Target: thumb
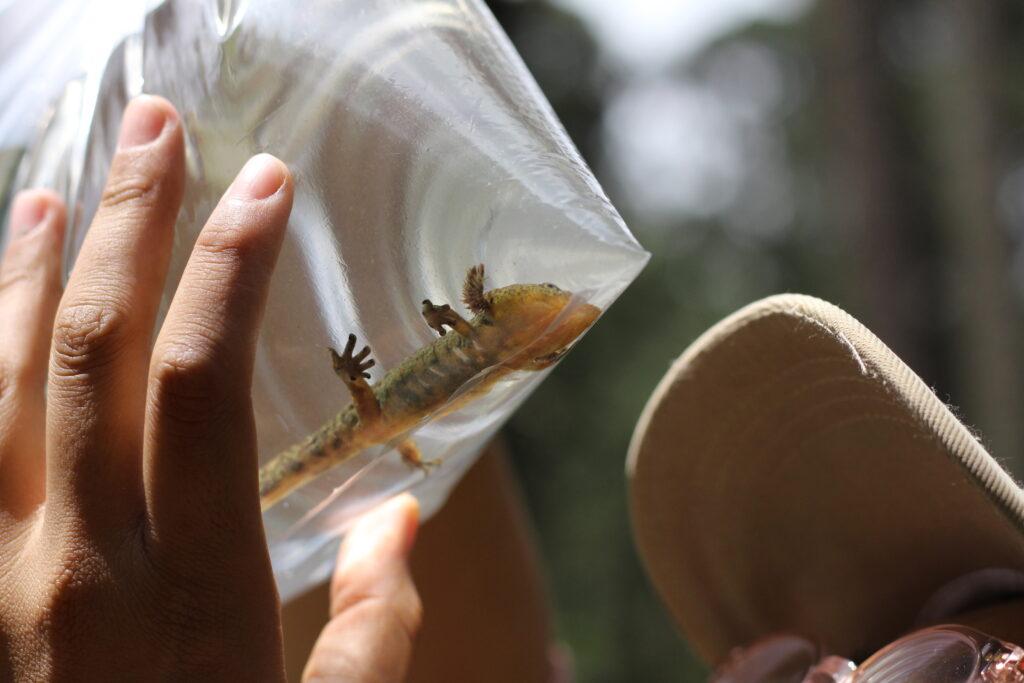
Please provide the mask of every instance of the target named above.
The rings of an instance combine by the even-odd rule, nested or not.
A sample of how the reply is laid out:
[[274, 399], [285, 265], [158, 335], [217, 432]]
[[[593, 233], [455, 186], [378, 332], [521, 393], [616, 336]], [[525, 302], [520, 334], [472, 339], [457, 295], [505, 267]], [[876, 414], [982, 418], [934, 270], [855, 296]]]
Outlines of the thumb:
[[415, 639], [421, 623], [422, 607], [409, 570], [408, 557], [418, 528], [419, 508], [416, 499], [406, 493], [390, 500], [359, 519], [351, 528], [341, 548], [330, 591], [330, 620], [316, 642], [303, 674], [303, 683], [317, 683], [331, 681], [363, 681], [398, 682], [404, 679]]

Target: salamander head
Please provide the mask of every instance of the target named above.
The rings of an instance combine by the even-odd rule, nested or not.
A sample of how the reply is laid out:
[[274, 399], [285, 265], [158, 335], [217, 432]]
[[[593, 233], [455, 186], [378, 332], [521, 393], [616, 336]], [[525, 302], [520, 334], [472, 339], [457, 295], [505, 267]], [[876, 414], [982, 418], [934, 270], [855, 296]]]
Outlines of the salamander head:
[[556, 361], [579, 336], [594, 322], [601, 312], [597, 307], [573, 298], [573, 294], [548, 283], [535, 285], [513, 285], [488, 291], [483, 295], [488, 305], [483, 317], [494, 326], [503, 351], [508, 353], [516, 367], [527, 370], [540, 370]]

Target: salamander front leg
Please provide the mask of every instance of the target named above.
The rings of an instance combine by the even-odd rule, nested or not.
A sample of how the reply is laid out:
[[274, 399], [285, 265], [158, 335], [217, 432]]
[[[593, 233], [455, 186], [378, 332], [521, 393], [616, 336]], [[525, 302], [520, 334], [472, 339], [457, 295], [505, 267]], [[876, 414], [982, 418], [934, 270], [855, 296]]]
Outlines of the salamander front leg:
[[339, 355], [333, 348], [329, 348], [334, 371], [345, 383], [351, 394], [360, 422], [365, 425], [372, 424], [380, 419], [381, 411], [379, 403], [372, 389], [366, 380], [370, 376], [367, 370], [375, 365], [375, 361], [367, 358], [371, 352], [369, 347], [365, 346], [357, 355], [353, 356], [356, 339], [354, 334], [350, 334], [344, 351]]
[[445, 324], [467, 339], [473, 336], [473, 332], [469, 323], [447, 304], [435, 305], [428, 299], [424, 299], [422, 306], [422, 313], [428, 325], [442, 336], [446, 335]]
[[440, 459], [423, 460], [419, 450], [414, 440], [410, 438], [406, 438], [396, 446], [404, 462], [411, 468], [417, 469], [427, 473], [442, 464]]

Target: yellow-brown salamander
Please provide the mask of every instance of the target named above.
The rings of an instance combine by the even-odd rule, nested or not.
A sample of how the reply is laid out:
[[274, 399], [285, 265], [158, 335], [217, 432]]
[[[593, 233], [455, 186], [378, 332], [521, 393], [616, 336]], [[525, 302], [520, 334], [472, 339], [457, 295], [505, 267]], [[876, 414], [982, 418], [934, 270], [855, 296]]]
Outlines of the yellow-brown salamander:
[[[259, 472], [261, 504], [264, 510], [323, 472], [355, 456], [369, 446], [392, 442], [422, 422], [446, 415], [489, 391], [500, 378], [516, 371], [538, 371], [551, 366], [596, 319], [601, 309], [572, 299], [572, 294], [551, 284], [520, 284], [484, 291], [483, 265], [469, 268], [463, 290], [463, 301], [474, 316], [469, 322], [446, 304], [437, 306], [425, 299], [422, 312], [428, 323], [441, 337], [414, 353], [371, 386], [366, 371], [374, 364], [367, 346], [354, 356], [355, 336], [351, 334], [342, 354], [330, 349], [334, 371], [348, 387], [353, 400], [317, 431], [271, 460]], [[407, 464], [423, 469], [435, 463], [423, 461], [412, 438], [404, 438], [395, 446]], [[476, 377], [476, 383], [456, 397], [456, 393]], [[446, 334], [446, 325], [455, 333]]]

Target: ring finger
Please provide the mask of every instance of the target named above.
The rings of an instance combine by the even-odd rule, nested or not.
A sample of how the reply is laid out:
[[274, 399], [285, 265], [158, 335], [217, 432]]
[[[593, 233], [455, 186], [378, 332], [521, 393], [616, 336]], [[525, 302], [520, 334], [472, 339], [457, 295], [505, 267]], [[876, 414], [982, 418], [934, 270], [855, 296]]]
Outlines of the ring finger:
[[48, 356], [53, 319], [61, 291], [60, 265], [65, 216], [64, 205], [54, 192], [43, 190], [21, 192], [13, 202], [10, 225], [11, 238], [0, 266], [0, 329], [5, 331], [0, 337], [0, 508], [19, 517], [33, 509], [43, 500], [46, 360]]

